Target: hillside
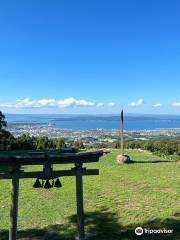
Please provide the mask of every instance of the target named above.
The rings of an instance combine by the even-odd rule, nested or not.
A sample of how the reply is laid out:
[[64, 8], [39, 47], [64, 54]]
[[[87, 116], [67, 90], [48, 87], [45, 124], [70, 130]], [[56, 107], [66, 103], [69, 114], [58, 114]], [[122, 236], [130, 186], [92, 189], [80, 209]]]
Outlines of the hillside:
[[[86, 220], [86, 230], [89, 236], [88, 240], [103, 240], [136, 239], [134, 229], [138, 226], [144, 226], [148, 228], [164, 228], [177, 230], [178, 219], [180, 210], [180, 206], [178, 206], [178, 194], [180, 166], [178, 162], [168, 161], [148, 153], [127, 150], [132, 159], [137, 162], [127, 165], [117, 165], [116, 158], [118, 152], [113, 150], [111, 153], [101, 158], [99, 163], [88, 164], [89, 167], [100, 168], [100, 176], [84, 177], [84, 189]], [[21, 180], [20, 189], [19, 220], [19, 237], [25, 237], [40, 236], [45, 240], [54, 240], [58, 239], [67, 240], [73, 239], [76, 230], [74, 214], [76, 213], [75, 196], [75, 181], [73, 177], [62, 178], [63, 188], [59, 189], [43, 190], [38, 190], [31, 188], [35, 180]], [[8, 235], [9, 214], [10, 194], [10, 181], [4, 180], [0, 182], [0, 240], [8, 240]], [[145, 234], [142, 239], [161, 239]], [[167, 239], [180, 239], [175, 231], [175, 235], [164, 238]]]

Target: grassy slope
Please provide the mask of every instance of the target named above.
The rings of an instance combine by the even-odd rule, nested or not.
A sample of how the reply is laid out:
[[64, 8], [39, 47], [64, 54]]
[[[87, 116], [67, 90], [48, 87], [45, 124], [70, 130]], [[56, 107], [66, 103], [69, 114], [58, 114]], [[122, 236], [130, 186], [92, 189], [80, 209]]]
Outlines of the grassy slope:
[[[178, 220], [176, 216], [180, 211], [178, 204], [179, 197], [178, 192], [180, 164], [173, 162], [158, 162], [159, 158], [150, 154], [133, 151], [128, 152], [131, 157], [137, 163], [126, 165], [120, 165], [116, 164], [117, 151], [113, 152], [103, 157], [99, 163], [92, 164], [88, 164], [88, 167], [100, 168], [100, 176], [84, 177], [84, 190], [87, 230], [90, 240], [103, 240], [136, 239], [134, 232], [134, 227], [143, 225], [147, 227], [162, 228], [166, 227], [172, 229], [177, 228]], [[74, 222], [75, 206], [75, 182], [74, 178], [68, 177], [62, 178], [63, 188], [59, 189], [43, 190], [36, 190], [32, 188], [33, 180], [21, 180], [20, 188], [19, 221], [19, 237], [25, 236], [42, 235], [44, 239], [72, 239], [76, 231]], [[6, 181], [0, 181], [0, 240], [8, 240], [8, 234], [9, 208], [10, 198], [10, 182]], [[161, 239], [154, 236], [144, 235], [142, 239]], [[180, 239], [176, 234], [164, 239]], [[144, 163], [139, 162], [144, 160]]]

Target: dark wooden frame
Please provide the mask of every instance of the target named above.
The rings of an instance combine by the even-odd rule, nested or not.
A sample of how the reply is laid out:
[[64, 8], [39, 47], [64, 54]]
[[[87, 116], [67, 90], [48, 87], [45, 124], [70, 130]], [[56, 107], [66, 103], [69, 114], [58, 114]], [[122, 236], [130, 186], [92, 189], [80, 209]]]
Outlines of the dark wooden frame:
[[[42, 152], [29, 152], [26, 154], [18, 156], [18, 155], [13, 156], [7, 155], [0, 155], [0, 166], [7, 166], [11, 168], [10, 172], [4, 172], [0, 173], [0, 179], [11, 179], [12, 181], [11, 202], [10, 219], [9, 240], [17, 240], [17, 232], [18, 210], [19, 181], [19, 180], [23, 178], [40, 178], [46, 179], [51, 178], [55, 178], [67, 176], [76, 176], [76, 190], [77, 212], [77, 219], [78, 235], [77, 240], [85, 240], [84, 219], [83, 193], [83, 176], [94, 175], [99, 175], [99, 169], [89, 169], [83, 168], [83, 163], [97, 162], [104, 152], [102, 151], [97, 151], [95, 152], [89, 152], [71, 153], [57, 154]], [[26, 172], [21, 170], [21, 167], [27, 165], [43, 165], [47, 171], [40, 171]], [[51, 166], [55, 164], [71, 164], [74, 163], [74, 168], [67, 170], [61, 170], [51, 171]]]

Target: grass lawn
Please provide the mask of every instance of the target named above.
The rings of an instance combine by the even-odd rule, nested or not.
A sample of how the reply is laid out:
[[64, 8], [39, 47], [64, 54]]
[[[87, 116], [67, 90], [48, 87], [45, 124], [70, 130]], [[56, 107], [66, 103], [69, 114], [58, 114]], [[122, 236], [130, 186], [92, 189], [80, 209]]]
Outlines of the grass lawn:
[[[118, 165], [116, 162], [117, 151], [113, 151], [102, 158], [99, 163], [87, 164], [88, 168], [100, 168], [100, 176], [90, 176], [84, 177], [84, 201], [86, 217], [86, 230], [89, 240], [152, 239], [180, 239], [178, 235], [178, 222], [180, 215], [179, 195], [180, 177], [180, 164], [177, 162], [167, 162], [161, 158], [148, 153], [127, 150], [127, 153], [137, 162], [127, 165]], [[63, 189], [40, 190], [31, 188], [35, 180], [21, 180], [20, 185], [18, 235], [19, 238], [28, 237], [41, 236], [43, 240], [71, 240], [76, 234], [76, 230], [75, 215], [76, 211], [75, 198], [75, 179], [72, 177], [62, 177]], [[8, 240], [10, 194], [10, 181], [4, 180], [0, 182], [0, 240]], [[143, 226], [148, 228], [159, 229], [159, 228], [174, 229], [174, 235], [152, 235], [146, 234], [141, 237], [136, 237], [133, 230], [138, 226]], [[33, 168], [38, 170], [38, 167]]]

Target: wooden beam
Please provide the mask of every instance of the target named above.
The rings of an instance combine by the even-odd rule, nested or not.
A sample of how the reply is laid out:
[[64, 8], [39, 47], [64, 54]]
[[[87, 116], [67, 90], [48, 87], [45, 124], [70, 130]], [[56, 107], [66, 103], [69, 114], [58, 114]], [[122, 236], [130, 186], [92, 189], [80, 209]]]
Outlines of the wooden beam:
[[[52, 178], [55, 178], [67, 176], [76, 176], [77, 174], [77, 172], [75, 168], [71, 170], [61, 170], [53, 171], [52, 174]], [[39, 172], [21, 172], [17, 173], [19, 179], [26, 178], [40, 178], [40, 179], [45, 177], [43, 172], [41, 171], [37, 171]], [[97, 169], [90, 169], [86, 170], [86, 168], [82, 168], [82, 175], [86, 176], [91, 175], [97, 175], [99, 174], [99, 170]], [[10, 173], [3, 173], [1, 174], [0, 175], [0, 180], [5, 179], [12, 179], [12, 174]]]
[[102, 151], [96, 151], [94, 152], [83, 152], [72, 154], [73, 153], [47, 154], [39, 154], [37, 151], [37, 154], [27, 154], [23, 156], [10, 156], [0, 155], [0, 165], [4, 165], [9, 166], [14, 164], [22, 166], [25, 165], [40, 165], [49, 163], [50, 164], [61, 164], [80, 163], [84, 163], [97, 162], [104, 152]]

